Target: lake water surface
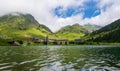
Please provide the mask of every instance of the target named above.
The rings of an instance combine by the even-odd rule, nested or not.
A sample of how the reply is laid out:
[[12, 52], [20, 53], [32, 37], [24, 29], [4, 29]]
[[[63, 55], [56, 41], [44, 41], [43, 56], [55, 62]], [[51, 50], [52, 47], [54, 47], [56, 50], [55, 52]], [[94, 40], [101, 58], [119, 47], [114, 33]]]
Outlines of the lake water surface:
[[0, 71], [120, 71], [120, 47], [118, 46], [44, 46], [26, 47], [2, 47], [1, 45], [0, 50]]

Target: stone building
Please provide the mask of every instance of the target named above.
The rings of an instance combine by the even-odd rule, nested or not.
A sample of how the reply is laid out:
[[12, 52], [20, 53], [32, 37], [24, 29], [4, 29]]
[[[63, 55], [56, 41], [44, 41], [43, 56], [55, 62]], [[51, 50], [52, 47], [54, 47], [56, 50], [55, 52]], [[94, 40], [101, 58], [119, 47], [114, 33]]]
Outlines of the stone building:
[[54, 44], [61, 45], [68, 45], [69, 43], [69, 41], [67, 40], [56, 40], [55, 39]]

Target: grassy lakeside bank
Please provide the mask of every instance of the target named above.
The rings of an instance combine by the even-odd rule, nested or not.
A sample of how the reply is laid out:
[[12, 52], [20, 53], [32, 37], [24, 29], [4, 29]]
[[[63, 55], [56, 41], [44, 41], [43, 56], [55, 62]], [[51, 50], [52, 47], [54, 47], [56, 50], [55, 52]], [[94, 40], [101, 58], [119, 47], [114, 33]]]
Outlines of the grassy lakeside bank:
[[114, 43], [102, 42], [86, 42], [88, 43], [78, 44], [74, 44], [62, 45], [57, 45], [50, 43], [46, 45], [42, 43], [33, 43], [25, 46], [74, 46], [87, 45], [101, 45], [114, 46], [120, 46], [120, 43]]
[[87, 45], [115, 45], [120, 46], [120, 43], [116, 42], [115, 43], [113, 42], [108, 42], [110, 43], [106, 42], [88, 42], [84, 44]]
[[[66, 44], [60, 45], [59, 45], [52, 43], [48, 42], [47, 46], [73, 46], [86, 45], [107, 45], [120, 46], [120, 43], [118, 42], [99, 42], [85, 41], [83, 42], [78, 44], [74, 44], [74, 41], [69, 41], [69, 44], [65, 45]], [[43, 42], [39, 43], [29, 42], [26, 40], [22, 40], [23, 44], [19, 45], [20, 46], [46, 46], [46, 44], [42, 43]], [[9, 40], [0, 39], [0, 46], [14, 46], [16, 45], [12, 45], [8, 43]], [[15, 41], [18, 42], [18, 40]], [[72, 43], [71, 44], [71, 42], [72, 42]]]
[[[101, 45], [105, 46], [103, 45], [110, 46], [120, 46], [120, 43], [105, 43], [101, 42], [97, 43], [99, 42], [93, 42], [95, 43], [90, 43], [78, 44], [74, 44], [62, 45], [48, 44], [46, 45], [42, 43], [35, 43], [29, 44], [25, 43], [19, 46], [84, 46], [84, 45], [88, 46], [89, 45], [90, 46], [91, 45], [95, 46], [93, 45], [97, 46]], [[0, 40], [0, 46], [14, 46], [9, 44], [5, 41], [2, 42], [2, 44]], [[4, 42], [6, 43], [3, 43]]]

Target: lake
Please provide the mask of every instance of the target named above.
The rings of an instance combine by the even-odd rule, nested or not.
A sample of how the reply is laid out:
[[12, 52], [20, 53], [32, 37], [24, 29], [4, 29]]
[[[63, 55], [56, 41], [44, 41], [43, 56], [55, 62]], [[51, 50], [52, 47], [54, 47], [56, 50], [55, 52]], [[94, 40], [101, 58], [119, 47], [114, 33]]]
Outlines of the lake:
[[38, 46], [16, 47], [9, 46], [7, 47], [2, 47], [1, 45], [0, 50], [0, 71], [120, 71], [120, 47], [118, 46]]

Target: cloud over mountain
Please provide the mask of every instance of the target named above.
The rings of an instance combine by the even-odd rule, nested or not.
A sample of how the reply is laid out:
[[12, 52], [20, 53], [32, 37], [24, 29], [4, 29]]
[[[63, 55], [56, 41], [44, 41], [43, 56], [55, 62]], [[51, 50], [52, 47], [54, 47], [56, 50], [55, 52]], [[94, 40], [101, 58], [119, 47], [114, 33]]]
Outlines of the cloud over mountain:
[[39, 22], [39, 23], [47, 25], [53, 31], [55, 31], [59, 29], [64, 26], [69, 25], [71, 25], [77, 23], [81, 24], [81, 25], [89, 23], [94, 24], [101, 25], [105, 25], [110, 23], [119, 18], [120, 18], [120, 0], [0, 0], [0, 15], [2, 15], [13, 12], [18, 12], [29, 13], [33, 15]]

